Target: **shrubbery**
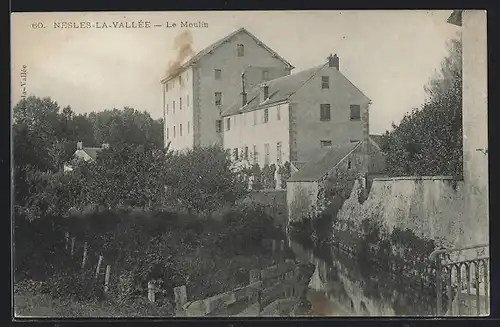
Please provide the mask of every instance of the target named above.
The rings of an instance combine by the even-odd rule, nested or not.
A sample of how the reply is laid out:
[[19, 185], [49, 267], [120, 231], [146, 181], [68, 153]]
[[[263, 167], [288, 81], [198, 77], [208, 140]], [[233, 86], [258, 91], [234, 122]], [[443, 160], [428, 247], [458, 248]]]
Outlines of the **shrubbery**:
[[428, 101], [419, 108], [405, 115], [398, 125], [394, 124], [392, 130], [385, 133], [383, 140], [382, 149], [387, 154], [386, 161], [388, 173], [393, 176], [402, 176], [406, 175], [415, 176], [449, 175], [458, 177], [462, 176], [462, 86], [462, 43], [460, 39], [454, 39], [449, 44], [449, 54], [443, 61], [439, 75], [432, 79], [425, 88], [428, 94]]
[[[186, 285], [195, 289], [198, 294], [190, 292], [191, 296], [205, 296], [210, 290], [222, 291], [236, 287], [236, 283], [248, 282], [248, 271], [266, 260], [262, 245], [262, 238], [272, 237], [277, 234], [271, 217], [265, 214], [264, 208], [253, 203], [240, 205], [230, 209], [218, 217], [208, 217], [178, 214], [169, 212], [116, 212], [107, 210], [82, 217], [71, 217], [57, 222], [56, 229], [70, 231], [71, 236], [75, 236], [80, 249], [75, 251], [75, 258], [70, 258], [63, 242], [50, 245], [45, 249], [33, 247], [24, 251], [26, 257], [37, 257], [38, 261], [16, 262], [18, 276], [45, 280], [43, 291], [55, 297], [70, 298], [77, 300], [86, 300], [99, 299], [102, 295], [103, 284], [102, 277], [98, 283], [94, 276], [97, 255], [103, 255], [104, 259], [102, 270], [109, 264], [112, 268], [113, 282], [110, 291], [117, 293], [116, 298], [124, 297], [131, 301], [135, 298], [147, 296], [147, 281], [158, 280], [157, 284], [166, 294], [158, 293], [158, 298], [172, 298], [174, 286]], [[81, 270], [81, 244], [87, 242], [89, 251], [88, 260], [89, 270]], [[49, 234], [33, 232], [32, 240], [35, 244], [43, 239], [55, 237], [56, 233]], [[224, 280], [204, 279], [215, 270], [223, 270]], [[37, 227], [32, 226], [33, 231], [38, 227], [45, 228], [45, 224], [38, 223]], [[34, 268], [40, 271], [38, 276], [31, 275]], [[241, 266], [241, 260], [246, 260], [247, 268]], [[207, 286], [205, 290], [201, 285]]]

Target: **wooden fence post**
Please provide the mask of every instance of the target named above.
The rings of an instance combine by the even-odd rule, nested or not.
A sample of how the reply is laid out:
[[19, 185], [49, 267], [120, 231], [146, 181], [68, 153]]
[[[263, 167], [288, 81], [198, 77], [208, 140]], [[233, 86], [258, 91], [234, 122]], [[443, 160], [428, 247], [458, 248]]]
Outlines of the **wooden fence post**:
[[73, 258], [74, 253], [75, 241], [75, 237], [72, 237], [71, 240], [71, 249], [70, 254]]
[[65, 232], [65, 250], [68, 251], [69, 245], [69, 232]]
[[[261, 281], [261, 270], [259, 269], [254, 269], [250, 270], [249, 280], [250, 284], [252, 284]], [[259, 315], [260, 317], [261, 304], [260, 306], [261, 298], [261, 290], [263, 286], [261, 285], [258, 290], [256, 298], [258, 306]], [[255, 296], [249, 296], [248, 300], [249, 304], [253, 304], [254, 300], [255, 300]]]
[[187, 290], [185, 285], [181, 285], [183, 286], [175, 287], [174, 289], [174, 293], [176, 308], [176, 312], [181, 312], [183, 311], [183, 307], [187, 302]]
[[104, 291], [106, 294], [109, 290], [109, 286], [110, 272], [111, 266], [109, 265], [107, 265], [106, 268], [105, 278]]
[[99, 258], [96, 270], [95, 277], [97, 279], [98, 279], [101, 266], [103, 260], [103, 256], [101, 256], [103, 255], [99, 256]]
[[83, 269], [85, 266], [86, 261], [87, 257], [87, 242], [85, 242], [84, 245], [84, 251], [83, 255], [82, 264], [81, 268]]
[[155, 286], [153, 282], [154, 281], [149, 281], [148, 284], [148, 299], [149, 301], [154, 303], [155, 301]]

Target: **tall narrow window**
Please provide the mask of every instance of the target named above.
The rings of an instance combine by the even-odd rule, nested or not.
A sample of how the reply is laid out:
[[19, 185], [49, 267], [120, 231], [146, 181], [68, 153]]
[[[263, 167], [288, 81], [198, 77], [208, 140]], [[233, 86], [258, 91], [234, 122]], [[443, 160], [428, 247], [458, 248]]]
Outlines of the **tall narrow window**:
[[244, 56], [244, 45], [242, 44], [238, 44], [237, 47], [237, 56], [240, 57]]
[[350, 120], [359, 120], [361, 119], [360, 112], [360, 105], [350, 105]]
[[277, 153], [277, 159], [276, 161], [277, 165], [281, 165], [282, 159], [282, 144], [281, 142], [277, 142], [277, 149], [276, 147]]
[[215, 105], [222, 105], [222, 92], [215, 92]]
[[320, 107], [320, 120], [323, 121], [330, 121], [331, 119], [331, 111], [330, 104], [321, 104]]
[[329, 76], [322, 76], [322, 80], [321, 78], [322, 84], [322, 89], [329, 89]]
[[218, 133], [222, 132], [222, 120], [216, 120], [216, 130]]
[[233, 156], [235, 160], [238, 160], [239, 159], [238, 152], [238, 148], [234, 148], [233, 151]]
[[226, 131], [229, 131], [231, 127], [230, 125], [231, 121], [230, 118], [226, 118]]
[[277, 108], [277, 120], [280, 120], [281, 118], [280, 109], [280, 105], [279, 105], [275, 108]]
[[247, 160], [248, 160], [249, 154], [249, 150], [248, 146], [245, 146], [244, 149], [244, 159]]
[[182, 124], [180, 124], [179, 132], [179, 136], [182, 136]]
[[187, 127], [187, 134], [190, 134], [190, 123], [188, 120]]
[[176, 135], [176, 128], [177, 127], [173, 126], [173, 136], [175, 139]]
[[179, 98], [179, 109], [182, 110], [182, 98], [183, 97]]
[[175, 99], [172, 104], [172, 113], [175, 114]]
[[347, 169], [351, 169], [352, 167], [352, 163], [351, 158], [348, 158]]
[[265, 154], [264, 163], [265, 165], [269, 165], [270, 163], [270, 150], [269, 143], [266, 143], [264, 146], [265, 150]]
[[267, 123], [269, 119], [269, 116], [268, 109], [264, 109], [264, 123]]
[[267, 85], [263, 87], [263, 92], [264, 100], [267, 100], [269, 97], [269, 88]]
[[222, 73], [221, 69], [215, 69], [214, 74], [214, 76], [215, 80], [219, 80], [221, 79], [221, 75]]
[[258, 159], [257, 161], [258, 157], [257, 146], [255, 145], [253, 145], [253, 164], [257, 164], [258, 163]]
[[179, 83], [180, 87], [182, 84], [182, 76], [180, 76], [178, 77]]

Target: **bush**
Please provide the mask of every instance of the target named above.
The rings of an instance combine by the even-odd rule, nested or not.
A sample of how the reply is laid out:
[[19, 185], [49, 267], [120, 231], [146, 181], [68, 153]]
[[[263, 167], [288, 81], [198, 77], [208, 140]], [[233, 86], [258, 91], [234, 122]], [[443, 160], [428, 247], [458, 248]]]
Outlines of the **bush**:
[[54, 298], [65, 299], [70, 299], [78, 301], [90, 301], [104, 298], [103, 297], [103, 283], [99, 282], [91, 271], [85, 271], [82, 273], [78, 272], [73, 274], [61, 273], [48, 278], [43, 284], [41, 288], [41, 293], [50, 295]]

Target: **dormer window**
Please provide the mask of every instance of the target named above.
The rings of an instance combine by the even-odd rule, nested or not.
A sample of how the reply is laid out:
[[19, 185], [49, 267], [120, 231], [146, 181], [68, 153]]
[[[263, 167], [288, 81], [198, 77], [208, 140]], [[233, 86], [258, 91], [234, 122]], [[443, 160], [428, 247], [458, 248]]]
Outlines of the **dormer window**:
[[264, 97], [264, 101], [268, 99], [269, 97], [269, 85], [268, 87], [267, 85], [263, 87]]

